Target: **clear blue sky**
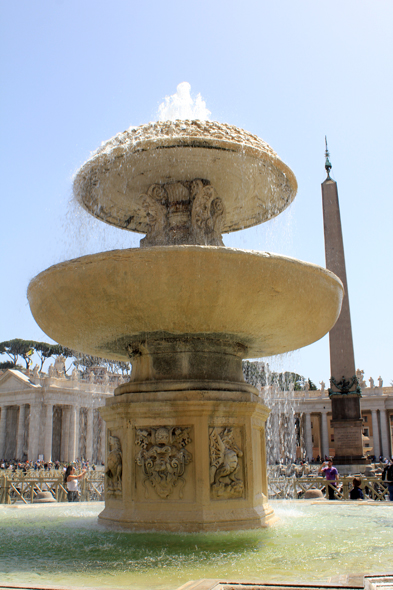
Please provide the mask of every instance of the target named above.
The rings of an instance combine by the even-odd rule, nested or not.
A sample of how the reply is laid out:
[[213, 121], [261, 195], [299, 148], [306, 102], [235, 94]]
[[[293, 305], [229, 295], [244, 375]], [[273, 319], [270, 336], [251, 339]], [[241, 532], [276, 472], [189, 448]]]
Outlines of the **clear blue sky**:
[[[281, 253], [325, 266], [320, 183], [324, 180], [324, 135], [328, 136], [334, 178], [338, 183], [343, 228], [355, 348], [356, 365], [376, 380], [380, 374], [387, 386], [393, 379], [392, 347], [393, 334], [392, 303], [393, 199], [392, 190], [393, 100], [393, 5], [392, 1], [334, 0], [326, 3], [310, 0], [200, 1], [139, 2], [127, 0], [0, 0], [2, 185], [1, 240], [0, 341], [16, 337], [48, 341], [31, 316], [25, 295], [29, 279], [50, 265], [77, 255], [124, 246], [136, 246], [141, 238], [91, 221], [69, 207], [73, 173], [103, 141], [131, 126], [155, 120], [158, 106], [166, 96], [174, 93], [179, 82], [188, 81], [194, 94], [201, 93], [214, 119], [242, 127], [266, 140], [293, 170], [299, 183], [299, 193], [287, 212], [263, 226], [224, 237], [225, 245]], [[327, 337], [315, 344], [279, 360], [278, 367], [297, 371], [317, 383], [330, 377]]]

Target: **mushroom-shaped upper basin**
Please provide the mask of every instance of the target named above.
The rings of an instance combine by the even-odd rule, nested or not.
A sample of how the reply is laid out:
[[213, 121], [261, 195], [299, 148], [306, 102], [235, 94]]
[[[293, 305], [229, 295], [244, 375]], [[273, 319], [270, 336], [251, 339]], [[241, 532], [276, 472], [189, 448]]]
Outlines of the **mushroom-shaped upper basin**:
[[279, 158], [270, 146], [256, 136], [234, 126], [215, 122], [181, 120], [151, 123], [127, 130], [108, 141], [81, 167], [74, 180], [74, 194], [85, 209], [99, 219], [118, 227], [146, 234], [148, 227], [146, 213], [143, 209], [141, 195], [146, 193], [149, 185], [198, 179], [210, 181], [225, 205], [226, 219], [222, 233], [238, 230], [256, 225], [277, 215], [289, 205], [296, 195], [297, 185], [294, 174]]
[[342, 283], [335, 275], [323, 268], [287, 257], [267, 253], [206, 246], [170, 246], [159, 248], [117, 250], [83, 257], [53, 266], [32, 279], [28, 289], [28, 298], [32, 312], [39, 326], [52, 338], [63, 345], [89, 354], [117, 360], [128, 360], [125, 348], [129, 342], [143, 342], [158, 335], [187, 335], [226, 340], [242, 344], [248, 352], [243, 357], [253, 358], [278, 354], [299, 348], [318, 340], [334, 326], [340, 312], [343, 293]]

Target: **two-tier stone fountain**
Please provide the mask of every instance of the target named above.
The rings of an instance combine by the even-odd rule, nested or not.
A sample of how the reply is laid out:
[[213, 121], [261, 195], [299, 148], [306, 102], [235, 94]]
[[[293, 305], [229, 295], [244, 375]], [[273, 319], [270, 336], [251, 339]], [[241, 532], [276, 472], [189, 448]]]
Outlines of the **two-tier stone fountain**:
[[96, 218], [121, 228], [146, 234], [137, 248], [100, 253], [59, 264], [39, 274], [29, 285], [28, 296], [32, 312], [39, 325], [52, 338], [67, 347], [90, 354], [123, 361], [132, 359], [131, 381], [118, 387], [101, 412], [107, 425], [106, 501], [100, 519], [139, 530], [204, 531], [261, 527], [273, 519], [273, 510], [268, 506], [265, 443], [265, 424], [268, 413], [255, 388], [244, 382], [241, 359], [274, 355], [302, 347], [322, 337], [334, 324], [340, 311], [343, 290], [341, 282], [330, 272], [317, 266], [270, 253], [239, 250], [223, 247], [222, 233], [240, 230], [263, 222], [279, 214], [292, 202], [297, 190], [295, 175], [261, 139], [233, 126], [211, 122], [179, 121], [151, 123], [121, 133], [102, 146], [80, 169], [73, 185], [78, 202]]

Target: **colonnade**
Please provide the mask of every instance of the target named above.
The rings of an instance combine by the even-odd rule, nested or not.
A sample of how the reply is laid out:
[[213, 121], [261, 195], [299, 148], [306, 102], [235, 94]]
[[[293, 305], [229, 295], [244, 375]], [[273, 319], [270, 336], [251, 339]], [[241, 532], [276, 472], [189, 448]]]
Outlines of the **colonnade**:
[[[0, 405], [0, 459], [26, 459], [36, 461], [42, 454], [45, 462], [56, 460], [69, 462], [82, 457], [90, 461], [95, 459], [103, 462], [105, 455], [105, 423], [98, 418], [96, 424], [100, 424], [101, 432], [94, 433], [94, 407], [85, 408], [76, 404], [68, 405], [49, 403], [43, 404], [36, 401], [29, 404]], [[86, 411], [85, 432], [80, 432], [81, 411]], [[54, 430], [54, 407], [60, 408], [61, 413]], [[11, 407], [13, 415], [16, 410], [18, 415], [17, 424], [10, 424]], [[96, 457], [94, 457], [94, 443], [96, 443]], [[58, 448], [54, 450], [58, 456], [53, 456], [54, 446]], [[54, 445], [55, 440], [61, 444]], [[12, 456], [5, 456], [11, 452]]]
[[[311, 417], [318, 417], [318, 420], [314, 420], [313, 425], [319, 425], [320, 430], [319, 433], [320, 449], [318, 454], [323, 457], [330, 454], [330, 449], [334, 447], [334, 442], [329, 441], [329, 432], [335, 432], [329, 427], [330, 408], [319, 408], [315, 410], [307, 409], [300, 409], [303, 416], [303, 437], [306, 456], [311, 459], [313, 455], [313, 434]], [[390, 457], [393, 453], [391, 435], [389, 431], [389, 426], [393, 412], [388, 410], [380, 405], [380, 406], [362, 409], [362, 416], [371, 412], [372, 428], [372, 455], [378, 456]]]

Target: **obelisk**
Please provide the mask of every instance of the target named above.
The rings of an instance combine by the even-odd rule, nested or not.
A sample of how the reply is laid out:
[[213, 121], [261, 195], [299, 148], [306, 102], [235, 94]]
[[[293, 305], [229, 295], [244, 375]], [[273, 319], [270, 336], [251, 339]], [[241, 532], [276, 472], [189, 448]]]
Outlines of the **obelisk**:
[[332, 166], [330, 162], [326, 139], [325, 166], [327, 177], [322, 184], [322, 193], [324, 228], [326, 267], [341, 279], [345, 291], [340, 315], [335, 325], [329, 333], [330, 359], [331, 375], [329, 393], [332, 405], [332, 426], [334, 430], [335, 464], [351, 464], [364, 462], [362, 439], [362, 421], [360, 406], [361, 392], [356, 375], [346, 271], [342, 230], [338, 196], [337, 183], [329, 176]]

